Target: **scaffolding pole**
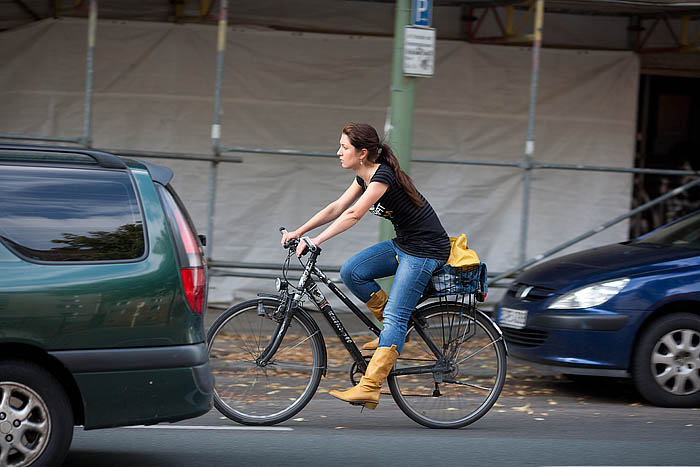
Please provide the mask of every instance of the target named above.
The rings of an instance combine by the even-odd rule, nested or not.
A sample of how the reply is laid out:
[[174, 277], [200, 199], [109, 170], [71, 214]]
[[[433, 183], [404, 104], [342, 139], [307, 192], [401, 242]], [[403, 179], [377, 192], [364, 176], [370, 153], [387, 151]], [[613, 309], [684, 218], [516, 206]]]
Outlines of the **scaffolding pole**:
[[526, 257], [527, 241], [527, 236], [529, 221], [529, 211], [532, 169], [535, 145], [535, 120], [537, 97], [537, 93], [539, 78], [539, 69], [544, 11], [544, 0], [536, 0], [535, 11], [535, 15], [534, 38], [532, 50], [532, 65], [530, 99], [528, 123], [528, 133], [525, 151], [523, 179], [523, 199], [521, 217], [520, 248], [520, 263], [524, 262]]
[[88, 26], [86, 68], [85, 92], [84, 101], [84, 110], [83, 133], [80, 143], [87, 147], [92, 147], [92, 131], [93, 91], [93, 71], [94, 51], [97, 20], [97, 0], [89, 0]]
[[221, 131], [221, 91], [222, 85], [223, 63], [225, 53], [227, 21], [228, 0], [221, 0], [219, 13], [218, 28], [217, 51], [217, 62], [214, 107], [214, 112], [211, 133], [213, 155], [214, 159], [211, 164], [209, 183], [209, 196], [207, 230], [207, 240], [206, 253], [208, 258], [212, 259], [214, 248], [214, 223], [217, 183], [218, 164], [221, 157], [221, 149], [220, 145]]

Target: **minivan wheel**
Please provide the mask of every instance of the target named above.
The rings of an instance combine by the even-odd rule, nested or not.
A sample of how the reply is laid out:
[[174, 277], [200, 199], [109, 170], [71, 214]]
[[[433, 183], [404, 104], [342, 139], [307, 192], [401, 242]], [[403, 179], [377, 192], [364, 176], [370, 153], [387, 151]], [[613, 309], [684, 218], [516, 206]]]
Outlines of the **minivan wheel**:
[[700, 407], [700, 317], [689, 313], [675, 313], [660, 318], [652, 323], [644, 332], [639, 341], [634, 358], [632, 372], [637, 389], [644, 398], [655, 405], [670, 407]]
[[63, 388], [53, 375], [41, 367], [29, 361], [17, 360], [0, 361], [0, 467], [49, 466], [61, 465], [71, 444], [73, 433], [73, 414], [69, 400]]

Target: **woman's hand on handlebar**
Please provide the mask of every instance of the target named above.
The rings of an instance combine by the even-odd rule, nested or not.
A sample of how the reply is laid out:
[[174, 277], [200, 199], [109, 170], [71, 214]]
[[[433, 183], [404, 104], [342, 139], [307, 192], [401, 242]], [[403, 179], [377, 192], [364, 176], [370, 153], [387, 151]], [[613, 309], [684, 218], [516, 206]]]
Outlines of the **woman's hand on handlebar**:
[[286, 247], [286, 245], [290, 240], [299, 239], [301, 235], [295, 231], [289, 232], [285, 230], [281, 230], [282, 235], [281, 244], [281, 245]]

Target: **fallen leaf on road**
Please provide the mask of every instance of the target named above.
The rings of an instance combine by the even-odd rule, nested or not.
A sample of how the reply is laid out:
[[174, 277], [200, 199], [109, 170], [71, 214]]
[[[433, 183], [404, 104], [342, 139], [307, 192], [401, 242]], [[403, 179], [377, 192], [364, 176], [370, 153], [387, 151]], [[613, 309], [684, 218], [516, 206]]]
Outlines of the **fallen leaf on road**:
[[529, 403], [524, 406], [520, 407], [513, 407], [512, 410], [520, 412], [525, 412], [529, 414], [534, 414], [534, 412], [531, 408], [531, 404]]
[[301, 417], [299, 418], [292, 419], [294, 420], [292, 421], [300, 422], [305, 421], [305, 418]]

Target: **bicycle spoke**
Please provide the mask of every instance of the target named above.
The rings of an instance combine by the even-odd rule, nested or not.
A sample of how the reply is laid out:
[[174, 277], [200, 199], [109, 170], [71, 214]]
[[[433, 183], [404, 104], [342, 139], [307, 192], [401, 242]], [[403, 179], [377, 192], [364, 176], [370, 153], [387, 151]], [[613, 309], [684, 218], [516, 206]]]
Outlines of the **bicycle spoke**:
[[489, 388], [470, 383], [464, 382], [451, 379], [443, 379], [443, 382], [454, 384], [463, 385], [478, 389], [485, 391], [489, 391], [492, 389], [490, 388]]
[[478, 350], [461, 360], [456, 362], [456, 364], [459, 364], [467, 360], [472, 358], [478, 354], [482, 352], [489, 347], [492, 346], [501, 339], [498, 339], [498, 340], [490, 342], [491, 343], [487, 344]]
[[292, 346], [285, 347], [284, 349], [281, 349], [276, 352], [275, 356], [283, 355], [284, 353], [292, 350], [305, 342], [315, 336], [318, 332], [314, 332], [316, 333], [311, 334], [296, 344]]
[[[234, 328], [233, 332], [234, 331], [245, 348], [246, 349], [241, 349], [243, 350], [254, 358], [256, 358], [261, 354], [257, 353], [257, 355], [249, 346], [246, 339], [244, 339], [240, 333], [236, 330]], [[228, 326], [227, 329], [228, 331]]]
[[[250, 334], [252, 337], [255, 345], [257, 349], [257, 356], [261, 356], [263, 348], [262, 345], [262, 331], [258, 331], [257, 335], [253, 327], [254, 323], [249, 319], [247, 323], [250, 330]], [[262, 319], [259, 319], [261, 329], [264, 323]]]

